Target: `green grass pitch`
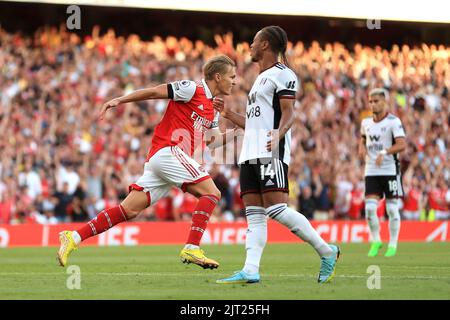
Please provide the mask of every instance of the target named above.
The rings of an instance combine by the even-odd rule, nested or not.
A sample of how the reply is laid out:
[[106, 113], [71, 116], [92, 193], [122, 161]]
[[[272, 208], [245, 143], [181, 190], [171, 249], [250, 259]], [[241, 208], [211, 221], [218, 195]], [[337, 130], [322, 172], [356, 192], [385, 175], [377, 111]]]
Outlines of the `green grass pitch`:
[[[70, 276], [65, 268], [56, 265], [56, 248], [24, 248], [0, 249], [0, 299], [123, 299], [206, 300], [217, 299], [230, 300], [323, 299], [450, 299], [450, 243], [400, 243], [396, 258], [387, 258], [383, 256], [386, 246], [381, 251], [380, 257], [367, 258], [368, 244], [340, 244], [342, 254], [337, 266], [336, 276], [331, 283], [319, 285], [317, 279], [320, 261], [313, 249], [305, 244], [267, 244], [261, 266], [262, 283], [249, 285], [217, 285], [214, 280], [231, 274], [242, 267], [244, 260], [244, 245], [203, 246], [207, 255], [218, 260], [222, 264], [217, 270], [204, 270], [197, 266], [181, 264], [178, 256], [181, 246], [97, 247], [82, 247], [73, 254], [68, 264], [80, 267], [80, 289], [68, 290], [67, 281]], [[368, 289], [367, 282], [371, 274], [366, 271], [370, 265], [377, 265], [381, 271], [380, 289]]]

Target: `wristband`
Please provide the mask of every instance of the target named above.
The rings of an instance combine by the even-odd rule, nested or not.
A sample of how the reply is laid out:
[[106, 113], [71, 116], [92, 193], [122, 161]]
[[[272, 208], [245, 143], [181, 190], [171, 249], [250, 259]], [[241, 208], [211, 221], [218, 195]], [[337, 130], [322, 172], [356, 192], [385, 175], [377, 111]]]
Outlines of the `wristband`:
[[383, 156], [387, 155], [387, 151], [388, 150], [384, 149], [380, 151], [379, 154], [383, 155]]

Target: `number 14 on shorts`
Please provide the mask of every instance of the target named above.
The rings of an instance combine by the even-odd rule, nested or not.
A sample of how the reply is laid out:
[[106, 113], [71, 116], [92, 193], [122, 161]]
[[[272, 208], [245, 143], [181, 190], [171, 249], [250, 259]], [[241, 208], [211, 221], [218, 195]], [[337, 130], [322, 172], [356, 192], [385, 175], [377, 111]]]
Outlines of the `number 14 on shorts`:
[[264, 180], [265, 175], [266, 176], [270, 176], [270, 177], [272, 180], [275, 176], [275, 172], [272, 167], [272, 163], [269, 163], [266, 168], [266, 165], [261, 165], [260, 168], [261, 180]]

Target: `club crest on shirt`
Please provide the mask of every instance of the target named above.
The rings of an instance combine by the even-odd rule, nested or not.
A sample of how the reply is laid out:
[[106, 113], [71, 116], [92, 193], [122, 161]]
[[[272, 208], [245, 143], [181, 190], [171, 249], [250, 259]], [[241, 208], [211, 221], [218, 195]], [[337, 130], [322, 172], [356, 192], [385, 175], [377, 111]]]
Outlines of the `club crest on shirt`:
[[187, 80], [184, 80], [180, 81], [180, 86], [183, 87], [188, 87], [189, 85], [189, 81]]
[[254, 92], [248, 95], [248, 105], [250, 105], [256, 102], [257, 95], [257, 91]]

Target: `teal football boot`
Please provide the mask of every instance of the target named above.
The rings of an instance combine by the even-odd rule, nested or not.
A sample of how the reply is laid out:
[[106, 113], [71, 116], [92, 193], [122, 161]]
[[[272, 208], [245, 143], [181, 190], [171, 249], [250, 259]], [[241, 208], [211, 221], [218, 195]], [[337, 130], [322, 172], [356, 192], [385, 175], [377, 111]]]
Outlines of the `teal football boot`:
[[218, 284], [247, 284], [256, 283], [260, 282], [260, 277], [259, 273], [253, 274], [252, 275], [248, 274], [242, 270], [242, 271], [237, 272], [230, 277], [222, 279], [219, 279], [215, 282]]
[[330, 282], [333, 278], [335, 274], [337, 260], [339, 259], [340, 254], [340, 250], [338, 246], [334, 245], [329, 245], [332, 250], [333, 250], [333, 254], [331, 256], [327, 257], [321, 257], [321, 262], [319, 275], [318, 280], [319, 283], [326, 283]]

